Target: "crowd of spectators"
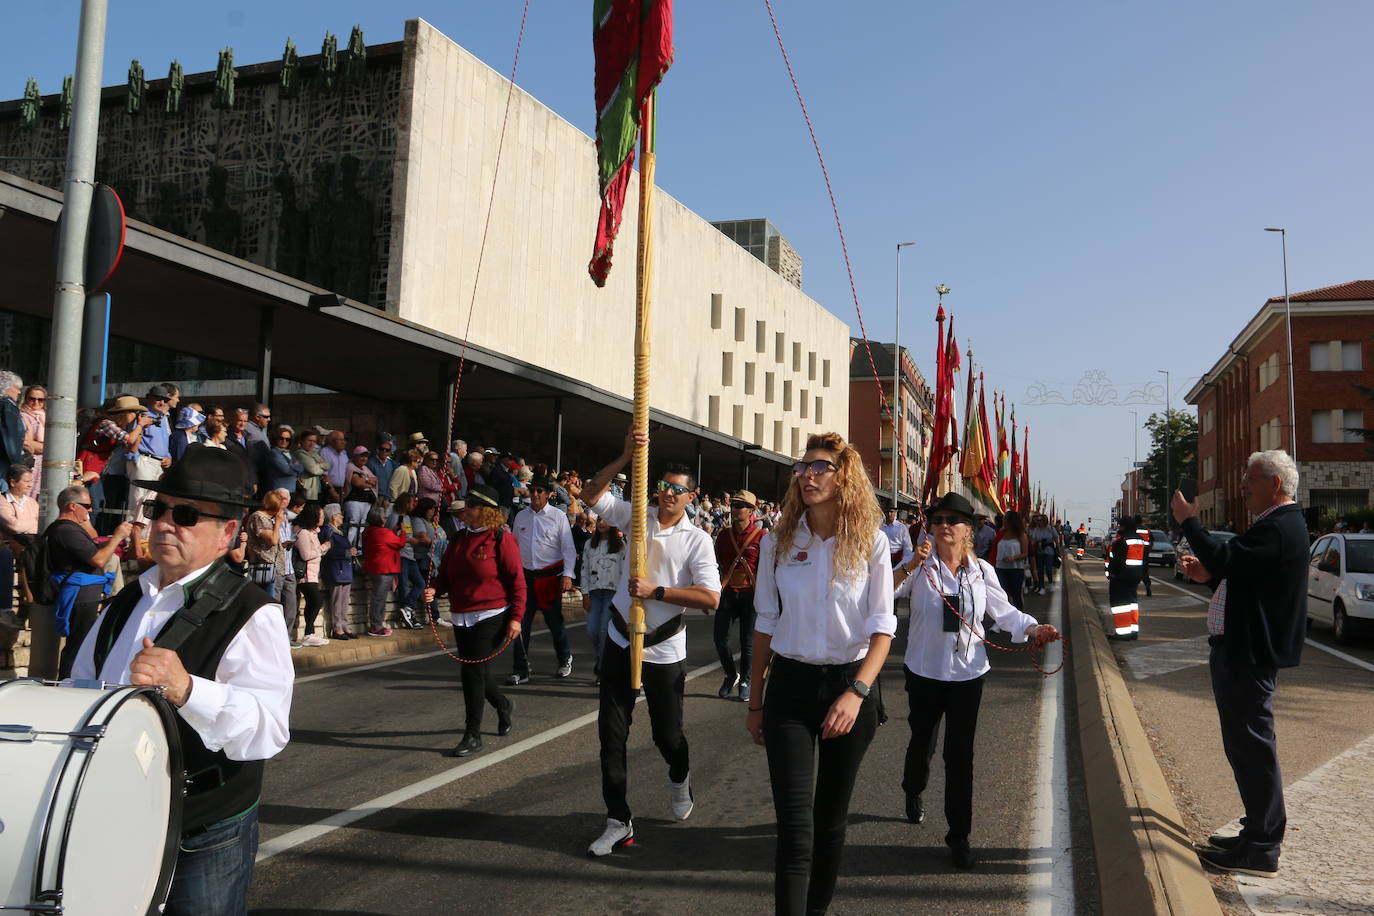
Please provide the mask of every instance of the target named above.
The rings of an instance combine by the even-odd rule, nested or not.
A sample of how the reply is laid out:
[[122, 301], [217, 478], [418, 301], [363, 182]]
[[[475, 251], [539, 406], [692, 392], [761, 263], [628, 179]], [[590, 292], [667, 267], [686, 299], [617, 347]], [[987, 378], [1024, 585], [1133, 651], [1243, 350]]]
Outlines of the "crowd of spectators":
[[[464, 526], [459, 517], [471, 486], [491, 487], [507, 521], [530, 502], [531, 481], [552, 481], [551, 504], [566, 514], [577, 552], [575, 584], [592, 619], [591, 633], [603, 632], [619, 565], [606, 559], [623, 545], [624, 534], [609, 528], [578, 498], [583, 480], [577, 470], [551, 468], [491, 445], [471, 445], [458, 438], [442, 446], [421, 431], [360, 437], [347, 430], [277, 423], [268, 404], [238, 406], [185, 399], [176, 383], [152, 384], [142, 397], [122, 392], [80, 418], [76, 465], [63, 513], [93, 545], [83, 566], [97, 558], [105, 596], [122, 584], [123, 575], [149, 566], [144, 505], [150, 493], [135, 482], [158, 479], [193, 447], [225, 449], [241, 461], [249, 487], [245, 496], [259, 506], [246, 518], [237, 548], [229, 556], [241, 571], [283, 603], [293, 647], [311, 647], [362, 635], [391, 636], [392, 627], [452, 626], [435, 605], [424, 607], [423, 592], [454, 533]], [[46, 390], [0, 369], [0, 466], [6, 469], [0, 485], [0, 623], [21, 627], [38, 597], [24, 570], [23, 554], [52, 531], [39, 531], [39, 473], [44, 440]], [[688, 512], [693, 524], [713, 535], [730, 526], [730, 494], [709, 495], [699, 488]], [[369, 587], [367, 623], [355, 634], [348, 618], [354, 584]], [[83, 570], [78, 627], [102, 591]], [[764, 529], [776, 523], [780, 507], [760, 502], [757, 516]], [[628, 482], [622, 473], [611, 486], [621, 496]], [[78, 632], [58, 626], [58, 634], [75, 643]]]

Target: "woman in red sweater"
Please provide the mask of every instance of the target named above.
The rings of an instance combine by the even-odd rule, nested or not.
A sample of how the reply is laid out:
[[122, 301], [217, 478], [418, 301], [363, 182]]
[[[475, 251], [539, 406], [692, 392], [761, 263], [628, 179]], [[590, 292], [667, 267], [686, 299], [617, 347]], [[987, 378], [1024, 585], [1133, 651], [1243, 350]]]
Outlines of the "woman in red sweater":
[[392, 635], [392, 630], [385, 626], [384, 619], [387, 599], [395, 587], [400, 568], [400, 552], [405, 543], [405, 536], [386, 527], [380, 510], [374, 509], [369, 512], [362, 537], [363, 553], [363, 570], [367, 577], [371, 591], [368, 635], [382, 637]]
[[[504, 528], [504, 516], [500, 510], [496, 491], [482, 484], [470, 488], [461, 518], [466, 528], [455, 535], [442, 559], [434, 587], [424, 590], [427, 605], [436, 596], [448, 595], [458, 654], [466, 660], [487, 659], [520, 635], [526, 600], [526, 587], [517, 538]], [[490, 661], [466, 661], [460, 665], [466, 717], [463, 739], [447, 756], [465, 757], [482, 749], [480, 732], [485, 702], [489, 702], [498, 713], [497, 736], [510, 734], [512, 701], [503, 694]]]

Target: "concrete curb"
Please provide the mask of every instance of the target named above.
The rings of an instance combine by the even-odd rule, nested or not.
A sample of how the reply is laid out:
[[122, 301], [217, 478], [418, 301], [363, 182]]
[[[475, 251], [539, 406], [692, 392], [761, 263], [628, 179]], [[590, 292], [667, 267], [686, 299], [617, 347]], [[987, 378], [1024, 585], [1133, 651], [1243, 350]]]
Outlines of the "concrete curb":
[[[292, 660], [297, 674], [314, 673], [329, 669], [358, 665], [402, 655], [419, 655], [440, 649], [431, 630], [426, 628], [419, 630], [395, 630], [391, 636], [385, 638], [361, 636], [357, 639], [345, 641], [332, 640], [329, 645], [292, 650]], [[564, 600], [562, 608], [564, 621], [569, 623], [585, 619], [580, 596]], [[455, 641], [452, 629], [439, 627], [439, 633], [448, 649], [454, 649]], [[542, 613], [537, 618], [536, 632], [547, 629]], [[574, 646], [574, 655], [579, 654]]]
[[1088, 807], [1104, 916], [1220, 916], [1221, 910], [1212, 887], [1198, 859], [1171, 792], [1153, 752], [1103, 628], [1101, 616], [1075, 563], [1064, 564], [1068, 619], [1078, 708], [1079, 735]]

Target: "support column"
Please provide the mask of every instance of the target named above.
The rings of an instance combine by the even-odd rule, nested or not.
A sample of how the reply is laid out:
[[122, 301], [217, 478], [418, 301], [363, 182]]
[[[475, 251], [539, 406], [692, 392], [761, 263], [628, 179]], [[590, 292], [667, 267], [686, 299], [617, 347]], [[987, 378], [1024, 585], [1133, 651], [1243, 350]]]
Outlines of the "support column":
[[553, 401], [554, 408], [555, 446], [553, 467], [555, 471], [563, 470], [562, 457], [563, 413], [563, 399], [557, 396]]
[[273, 370], [273, 345], [275, 321], [274, 306], [263, 305], [260, 312], [259, 343], [259, 359], [256, 383], [258, 403], [271, 407], [274, 377]]
[[698, 485], [702, 485], [702, 454], [701, 441], [699, 438], [694, 440], [695, 450], [695, 478]]

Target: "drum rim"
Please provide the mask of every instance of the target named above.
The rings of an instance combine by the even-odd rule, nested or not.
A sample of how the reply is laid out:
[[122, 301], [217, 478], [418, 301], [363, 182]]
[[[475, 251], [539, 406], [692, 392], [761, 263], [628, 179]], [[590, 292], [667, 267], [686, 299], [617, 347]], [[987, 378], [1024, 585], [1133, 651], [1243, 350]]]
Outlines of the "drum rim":
[[[105, 711], [103, 722], [109, 721], [121, 707], [137, 696], [147, 696], [162, 722], [168, 738], [169, 794], [168, 828], [158, 878], [147, 913], [158, 914], [169, 892], [180, 847], [184, 792], [184, 760], [175, 713], [159, 688], [150, 686], [110, 685], [116, 687], [90, 706], [78, 728], [85, 728], [100, 712]], [[55, 887], [46, 891], [42, 887], [44, 874], [48, 871], [49, 845], [59, 792], [54, 793], [48, 804], [32, 884], [32, 900], [37, 901], [52, 900], [60, 905], [63, 896], [66, 858], [75, 812], [94, 751], [100, 749], [98, 744], [84, 752], [66, 812], [57, 849]], [[59, 788], [67, 778], [67, 769], [78, 749], [72, 741], [66, 749], [57, 782]], [[45, 684], [40, 678], [22, 678], [4, 683], [28, 682]]]

